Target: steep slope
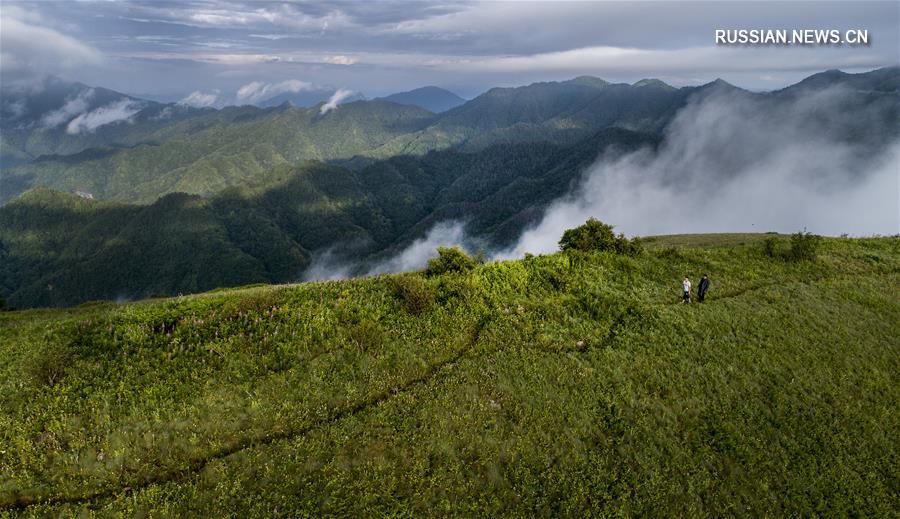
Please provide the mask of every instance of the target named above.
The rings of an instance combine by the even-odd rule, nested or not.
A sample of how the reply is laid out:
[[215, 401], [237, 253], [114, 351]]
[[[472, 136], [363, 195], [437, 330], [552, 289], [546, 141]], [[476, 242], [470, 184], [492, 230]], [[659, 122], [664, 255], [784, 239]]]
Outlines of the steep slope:
[[[393, 139], [423, 128], [433, 115], [417, 107], [405, 107], [383, 102], [353, 102], [322, 115], [318, 107], [307, 109], [286, 106], [264, 109], [249, 106], [231, 107], [178, 121], [152, 136], [151, 140], [126, 149], [109, 149], [103, 156], [50, 157], [12, 169], [5, 176], [5, 181], [21, 189], [22, 185], [47, 186], [59, 190], [85, 189], [100, 198], [149, 203], [163, 194], [175, 192], [210, 195], [226, 187], [238, 184], [279, 164], [352, 157], [360, 154], [383, 158], [402, 151], [402, 145]], [[17, 193], [8, 187], [0, 195], [7, 200]]]
[[451, 92], [445, 89], [433, 86], [426, 86], [409, 91], [397, 93], [379, 99], [386, 101], [402, 105], [411, 105], [419, 107], [435, 113], [440, 113], [464, 104], [466, 100]]
[[565, 146], [583, 140], [604, 127], [617, 126], [659, 130], [683, 102], [684, 95], [671, 94], [662, 89], [609, 84], [597, 78], [583, 77], [560, 83], [541, 83], [515, 89], [494, 89], [464, 105], [432, 117], [414, 107], [380, 101], [350, 103], [322, 117], [316, 108], [305, 110], [283, 105], [263, 111], [248, 107], [232, 107], [177, 122], [150, 135], [131, 150], [107, 149], [102, 156], [46, 157], [39, 162], [18, 167], [6, 174], [0, 190], [0, 201], [9, 199], [29, 186], [47, 186], [62, 190], [84, 190], [98, 197], [149, 203], [161, 194], [177, 191], [206, 195], [243, 181], [281, 163], [296, 163], [303, 160], [347, 160], [359, 156], [382, 158], [398, 154], [418, 154], [454, 147], [474, 152], [495, 144], [549, 141]]
[[120, 148], [161, 139], [165, 128], [181, 120], [210, 112], [174, 104], [166, 105], [129, 96], [107, 89], [69, 82], [50, 77], [40, 83], [27, 87], [10, 87], [3, 90], [0, 111], [0, 128], [2, 135], [0, 146], [0, 168], [5, 169], [49, 155], [65, 156], [79, 153], [91, 148]]
[[498, 246], [515, 239], [524, 227], [538, 218], [545, 205], [568, 191], [584, 169], [599, 153], [614, 148], [622, 152], [656, 144], [654, 137], [620, 130], [607, 130], [571, 148], [548, 144], [497, 146], [472, 155], [455, 151], [433, 152], [422, 157], [395, 157], [356, 171], [322, 163], [277, 166], [239, 187], [231, 187], [207, 199], [181, 194], [168, 195], [145, 207], [90, 200], [43, 189], [33, 190], [0, 209], [0, 294], [16, 306], [69, 305], [91, 299], [186, 293], [260, 281], [279, 282], [297, 280], [315, 252], [330, 249], [357, 259], [392, 252], [443, 220], [465, 219], [471, 232]]
[[[420, 108], [381, 101], [351, 102], [322, 116], [317, 106], [306, 110], [282, 104], [275, 108], [231, 107], [219, 111], [153, 106], [134, 115], [129, 122], [102, 126], [85, 136], [64, 156], [53, 155], [5, 171], [0, 180], [0, 204], [31, 186], [46, 186], [61, 190], [86, 190], [101, 198], [148, 203], [165, 194], [179, 191], [207, 196], [229, 186], [240, 184], [282, 163], [296, 164], [304, 160], [332, 161], [358, 169], [376, 159], [405, 154], [423, 155], [431, 151], [451, 148], [475, 152], [497, 144], [549, 142], [568, 147], [606, 128], [615, 127], [660, 134], [678, 111], [691, 101], [724, 94], [790, 102], [802, 98], [822, 114], [823, 124], [834, 124], [844, 114], [875, 107], [881, 114], [869, 127], [858, 124], [845, 132], [849, 139], [864, 140], [874, 135], [873, 150], [897, 135], [896, 115], [900, 112], [900, 71], [897, 67], [860, 74], [827, 73], [781, 91], [763, 94], [750, 93], [719, 80], [703, 86], [674, 89], [658, 81], [641, 81], [634, 85], [610, 84], [597, 78], [583, 77], [563, 82], [540, 83], [518, 88], [497, 88], [449, 111], [434, 115]], [[18, 160], [34, 160], [4, 135], [0, 146]], [[845, 92], [840, 103], [829, 103], [826, 95], [836, 87]], [[84, 150], [85, 142], [93, 142], [96, 149]], [[106, 131], [122, 136], [107, 137]]]
[[[898, 400], [900, 305], [896, 296], [900, 258], [898, 238], [825, 240], [815, 262], [792, 263], [766, 257], [757, 244], [656, 249], [634, 258], [598, 253], [569, 258], [562, 254], [480, 266], [470, 273], [423, 278], [420, 274], [290, 286], [258, 287], [125, 305], [100, 304], [62, 311], [0, 312], [0, 441], [6, 454], [0, 458], [0, 511], [26, 517], [108, 515], [242, 516], [439, 516], [626, 515], [723, 516], [893, 515], [896, 507]], [[679, 278], [705, 272], [714, 280], [705, 304], [678, 305]]]

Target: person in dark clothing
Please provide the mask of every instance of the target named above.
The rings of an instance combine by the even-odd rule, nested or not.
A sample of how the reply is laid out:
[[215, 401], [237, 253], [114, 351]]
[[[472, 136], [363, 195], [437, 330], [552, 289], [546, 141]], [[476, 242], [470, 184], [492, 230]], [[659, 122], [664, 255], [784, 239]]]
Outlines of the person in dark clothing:
[[710, 286], [710, 281], [707, 275], [705, 273], [701, 279], [699, 283], [698, 290], [698, 294], [697, 292], [699, 302], [704, 302], [706, 294]]

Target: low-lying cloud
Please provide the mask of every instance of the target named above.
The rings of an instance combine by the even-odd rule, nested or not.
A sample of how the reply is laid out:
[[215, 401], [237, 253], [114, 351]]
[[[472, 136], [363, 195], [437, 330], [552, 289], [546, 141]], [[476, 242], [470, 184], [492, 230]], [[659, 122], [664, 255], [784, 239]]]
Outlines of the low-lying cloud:
[[473, 250], [473, 239], [466, 234], [463, 221], [445, 221], [434, 225], [425, 236], [414, 241], [397, 255], [382, 261], [373, 266], [368, 270], [368, 274], [376, 274], [407, 271], [424, 268], [429, 260], [436, 256], [437, 247], [460, 246], [468, 250]]
[[[900, 143], [890, 126], [888, 105], [897, 101], [887, 98], [885, 104], [858, 105], [859, 96], [837, 88], [787, 101], [726, 91], [693, 102], [680, 111], [666, 131], [666, 139], [658, 150], [645, 149], [622, 157], [602, 157], [587, 171], [578, 190], [550, 205], [538, 225], [524, 232], [516, 246], [498, 256], [518, 257], [526, 252], [541, 253], [553, 252], [563, 231], [595, 217], [630, 235], [718, 232], [794, 232], [804, 229], [829, 236], [845, 233], [853, 235], [892, 234], [900, 232], [900, 218], [898, 174], [900, 167]], [[888, 142], [877, 142], [892, 130]]]
[[218, 99], [219, 91], [214, 91], [210, 93], [205, 93], [201, 91], [195, 91], [178, 101], [178, 104], [198, 108], [210, 107], [215, 105]]
[[358, 264], [348, 260], [336, 252], [334, 248], [329, 248], [324, 250], [316, 252], [312, 257], [309, 267], [304, 271], [301, 277], [301, 281], [321, 281], [347, 279], [353, 276], [357, 272]]
[[254, 104], [283, 93], [297, 93], [303, 91], [314, 90], [314, 84], [296, 79], [291, 79], [275, 83], [266, 83], [258, 81], [254, 81], [241, 87], [236, 94], [236, 98], [239, 103], [245, 103]]
[[[687, 233], [775, 231], [789, 233], [804, 229], [822, 235], [890, 235], [900, 233], [900, 141], [894, 121], [897, 99], [887, 94], [879, 101], [864, 100], [862, 95], [837, 88], [795, 97], [750, 94], [725, 88], [687, 103], [667, 128], [662, 145], [623, 155], [602, 156], [584, 172], [583, 180], [573, 192], [550, 204], [537, 224], [525, 230], [512, 248], [491, 251], [485, 243], [467, 234], [462, 222], [442, 222], [396, 255], [365, 270], [343, 264], [341, 278], [361, 271], [372, 274], [422, 269], [438, 246], [459, 245], [468, 250], [487, 249], [489, 259], [521, 258], [525, 253], [542, 254], [556, 251], [562, 232], [595, 217], [632, 236]], [[332, 272], [326, 261], [318, 263], [318, 272]]]
[[66, 132], [69, 134], [87, 133], [95, 131], [98, 127], [118, 122], [128, 121], [142, 109], [142, 104], [130, 99], [123, 99], [79, 115], [70, 121], [66, 128]]
[[346, 99], [354, 95], [353, 91], [345, 89], [338, 89], [320, 109], [320, 115], [324, 115], [330, 111], [336, 109], [339, 104]]
[[436, 224], [422, 237], [415, 240], [398, 253], [387, 258], [367, 263], [350, 260], [344, 255], [337, 253], [333, 247], [319, 252], [313, 256], [311, 263], [302, 276], [303, 281], [314, 281], [344, 279], [355, 276], [366, 276], [394, 272], [402, 272], [424, 268], [430, 258], [436, 257], [436, 248], [446, 246], [460, 246], [470, 252], [477, 249], [481, 242], [466, 234], [464, 221], [444, 221]]
[[44, 128], [49, 129], [55, 128], [71, 120], [76, 116], [83, 113], [88, 107], [90, 100], [94, 94], [94, 89], [90, 88], [78, 93], [76, 96], [68, 98], [63, 105], [59, 109], [48, 112], [41, 118], [41, 124]]

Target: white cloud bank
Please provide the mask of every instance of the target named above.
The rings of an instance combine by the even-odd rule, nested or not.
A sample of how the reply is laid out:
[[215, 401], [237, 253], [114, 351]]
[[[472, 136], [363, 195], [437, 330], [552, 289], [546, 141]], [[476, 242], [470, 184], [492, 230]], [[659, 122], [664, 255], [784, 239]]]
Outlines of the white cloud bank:
[[354, 94], [353, 91], [345, 89], [338, 89], [320, 109], [320, 115], [324, 115], [330, 111], [336, 109], [339, 104], [346, 99]]
[[[823, 235], [890, 235], [900, 233], [900, 141], [883, 139], [895, 100], [885, 97], [885, 104], [859, 104], [860, 96], [837, 88], [784, 100], [724, 90], [691, 102], [675, 116], [659, 149], [644, 149], [624, 155], [601, 156], [586, 172], [577, 189], [548, 206], [539, 223], [523, 232], [515, 246], [487, 254], [492, 259], [520, 258], [526, 252], [538, 254], [555, 252], [563, 232], [595, 217], [630, 235], [724, 232], [795, 232], [803, 229]], [[361, 270], [369, 274], [412, 270], [424, 267], [439, 246], [459, 245], [472, 252], [483, 244], [466, 234], [462, 222], [450, 221], [438, 224], [398, 254], [366, 270], [350, 263], [334, 264], [331, 257], [321, 257], [305, 279], [347, 277]]]
[[199, 91], [195, 91], [178, 101], [178, 104], [188, 106], [199, 108], [209, 107], [215, 105], [218, 99], [218, 91], [214, 91], [210, 93], [206, 93]]
[[[619, 158], [603, 157], [588, 170], [579, 189], [550, 205], [539, 224], [523, 233], [515, 248], [496, 254], [501, 258], [519, 257], [526, 252], [546, 253], [555, 251], [562, 232], [593, 216], [630, 235], [714, 232], [794, 232], [804, 229], [824, 235], [900, 234], [900, 141], [874, 148], [870, 140], [884, 127], [882, 106], [855, 107], [842, 90], [828, 90], [785, 103], [724, 93], [684, 107], [669, 127], [663, 145], [656, 151], [645, 149]], [[864, 142], [853, 142], [852, 133], [869, 131]]]
[[398, 254], [373, 264], [365, 266], [358, 262], [348, 261], [335, 253], [334, 249], [328, 249], [313, 256], [311, 264], [302, 276], [303, 281], [315, 281], [341, 279], [346, 279], [355, 275], [374, 275], [393, 272], [402, 272], [424, 268], [429, 260], [436, 256], [437, 247], [458, 245], [469, 251], [474, 250], [479, 242], [466, 235], [463, 222], [457, 221], [438, 222], [422, 237], [415, 240]]
[[38, 14], [30, 12], [13, 5], [4, 5], [0, 14], [0, 71], [5, 81], [28, 80], [48, 74], [69, 70], [85, 65], [95, 65], [102, 61], [101, 54], [96, 49], [58, 31], [42, 24], [43, 20]]
[[434, 225], [425, 236], [414, 241], [400, 253], [393, 257], [379, 263], [369, 270], [369, 274], [378, 274], [390, 272], [400, 272], [424, 268], [429, 260], [436, 256], [436, 249], [440, 247], [453, 246], [457, 245], [466, 248], [472, 241], [465, 233], [463, 223], [458, 221], [446, 221]]
[[266, 83], [258, 81], [254, 81], [241, 87], [237, 92], [236, 97], [238, 102], [251, 104], [256, 103], [286, 92], [295, 93], [302, 91], [314, 90], [314, 86], [311, 83], [295, 79], [291, 79], [275, 83]]
[[79, 115], [70, 121], [66, 128], [67, 133], [72, 134], [87, 133], [95, 131], [98, 127], [118, 122], [129, 121], [137, 113], [142, 109], [141, 103], [128, 99], [123, 99], [98, 108], [89, 112], [83, 113]]
[[82, 113], [87, 109], [90, 100], [94, 94], [94, 89], [90, 88], [80, 92], [76, 96], [68, 98], [65, 102], [63, 106], [56, 110], [51, 111], [45, 114], [41, 119], [41, 123], [44, 128], [51, 129], [57, 127]]

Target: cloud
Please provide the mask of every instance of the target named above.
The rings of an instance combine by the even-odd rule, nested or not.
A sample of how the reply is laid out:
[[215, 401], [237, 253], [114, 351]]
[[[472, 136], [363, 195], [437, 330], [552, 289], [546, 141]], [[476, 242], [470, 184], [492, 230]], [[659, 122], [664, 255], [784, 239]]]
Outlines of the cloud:
[[47, 113], [41, 118], [41, 124], [44, 128], [51, 129], [69, 121], [76, 116], [84, 112], [87, 108], [90, 100], [94, 94], [94, 89], [91, 88], [80, 91], [76, 96], [68, 98], [62, 107]]
[[25, 114], [27, 110], [26, 100], [23, 98], [12, 102], [4, 101], [3, 108], [4, 117], [7, 117], [12, 120], [16, 119]]
[[[512, 248], [487, 252], [492, 260], [519, 258], [526, 253], [550, 253], [558, 250], [558, 242], [564, 231], [595, 217], [630, 235], [724, 232], [794, 232], [804, 229], [824, 235], [900, 234], [900, 175], [900, 145], [894, 118], [896, 99], [886, 94], [880, 101], [839, 87], [795, 97], [759, 95], [715, 85], [693, 99], [677, 113], [658, 148], [646, 148], [631, 153], [609, 152], [587, 169], [578, 188], [548, 206], [538, 224], [525, 230]], [[397, 254], [371, 265], [351, 262], [329, 253], [318, 255], [304, 279], [333, 279], [422, 269], [440, 246], [458, 245], [468, 251], [490, 249], [485, 241], [466, 233], [463, 221], [445, 221], [437, 224]]]
[[[494, 74], [549, 73], [576, 75], [586, 70], [600, 70], [613, 77], [670, 74], [683, 77], [687, 73], [704, 76], [726, 74], [732, 72], [763, 71], [775, 72], [816, 71], [832, 68], [877, 68], [886, 64], [883, 55], [856, 52], [851, 48], [836, 48], [826, 52], [816, 47], [762, 47], [749, 52], [747, 48], [702, 46], [676, 49], [654, 49], [608, 46], [593, 46], [557, 51], [515, 56], [471, 56], [430, 61], [431, 65], [450, 70]], [[774, 79], [770, 75], [766, 81]]]
[[204, 93], [200, 91], [195, 91], [178, 101], [178, 104], [200, 108], [213, 106], [216, 102], [218, 98], [218, 90], [211, 93]]
[[0, 22], [0, 70], [6, 82], [32, 79], [47, 74], [70, 70], [80, 66], [98, 64], [102, 61], [100, 52], [90, 46], [83, 43], [52, 28], [38, 24], [42, 21], [40, 16], [12, 5], [4, 5]]
[[338, 89], [328, 100], [320, 109], [320, 115], [323, 115], [332, 110], [336, 109], [341, 102], [354, 94], [353, 91], [345, 89]]
[[339, 65], [343, 65], [347, 66], [352, 65], [358, 62], [358, 58], [344, 55], [333, 55], [325, 58], [325, 61], [330, 64]]
[[124, 99], [109, 104], [86, 113], [82, 113], [72, 120], [67, 125], [66, 132], [70, 134], [88, 133], [92, 132], [101, 126], [122, 121], [127, 121], [138, 112], [142, 109], [141, 103], [128, 99]]
[[[332, 84], [380, 95], [428, 84], [442, 84], [470, 96], [491, 87], [561, 79], [584, 74], [599, 75], [612, 81], [630, 81], [655, 76], [675, 85], [701, 84], [720, 76], [748, 88], [778, 88], [819, 69], [838, 68], [857, 70], [897, 64], [898, 2], [816, 2], [813, 10], [802, 2], [768, 3], [740, 1], [719, 3], [646, 2], [310, 2], [306, 3], [226, 1], [154, 2], [29, 2], [27, 13], [12, 0], [2, 2], [4, 71], [29, 65], [30, 51], [12, 52], [13, 34], [22, 33], [21, 45], [40, 45], [49, 40], [31, 31], [17, 31], [6, 19], [48, 29], [99, 47], [110, 66], [57, 68], [58, 58], [41, 60], [46, 71], [62, 74], [70, 70], [79, 80], [119, 90], [171, 95], [216, 88], [231, 92], [241, 85], [226, 79], [225, 72], [272, 83], [295, 77], [315, 78], [317, 84]], [[871, 46], [862, 48], [715, 47], [713, 37], [714, 28], [733, 28], [736, 19], [745, 27], [799, 28], [808, 27], [865, 28], [874, 38]], [[644, 23], [653, 16], [666, 23]], [[193, 85], [183, 93], [177, 85]]]
[[900, 183], [900, 142], [891, 127], [889, 103], [860, 103], [861, 96], [837, 88], [786, 101], [734, 92], [722, 92], [692, 101], [680, 111], [667, 129], [665, 140], [658, 150], [645, 149], [625, 156], [603, 156], [587, 172], [579, 189], [549, 206], [539, 224], [523, 233], [515, 247], [496, 255], [503, 258], [519, 257], [526, 252], [545, 253], [555, 251], [562, 232], [593, 216], [631, 235], [713, 232], [795, 232], [805, 228], [812, 232], [829, 235], [846, 233], [856, 235], [900, 233]]
[[346, 255], [339, 254], [332, 248], [317, 252], [313, 257], [310, 265], [302, 276], [302, 281], [314, 281], [344, 279], [356, 276], [366, 276], [423, 269], [430, 259], [437, 256], [436, 248], [446, 246], [459, 246], [465, 250], [472, 251], [480, 248], [482, 242], [466, 234], [464, 222], [458, 221], [445, 221], [436, 224], [422, 237], [415, 240], [398, 253], [385, 259], [370, 263], [348, 260]]
[[302, 273], [301, 280], [305, 282], [347, 279], [354, 275], [358, 268], [356, 263], [345, 261], [340, 255], [336, 253], [334, 248], [329, 248], [324, 250], [316, 252], [311, 259], [310, 266]]
[[311, 83], [295, 79], [291, 79], [275, 83], [265, 83], [258, 81], [254, 81], [241, 87], [237, 92], [236, 96], [237, 102], [254, 103], [259, 102], [280, 94], [288, 92], [295, 93], [308, 90], [312, 90], [314, 87]]
[[369, 269], [369, 274], [377, 274], [391, 272], [401, 272], [420, 269], [425, 267], [429, 259], [436, 257], [436, 248], [446, 246], [458, 246], [471, 251], [475, 242], [465, 233], [463, 221], [446, 221], [434, 225], [425, 236], [414, 241], [398, 254], [386, 260], [380, 262]]

